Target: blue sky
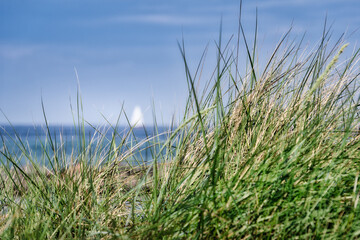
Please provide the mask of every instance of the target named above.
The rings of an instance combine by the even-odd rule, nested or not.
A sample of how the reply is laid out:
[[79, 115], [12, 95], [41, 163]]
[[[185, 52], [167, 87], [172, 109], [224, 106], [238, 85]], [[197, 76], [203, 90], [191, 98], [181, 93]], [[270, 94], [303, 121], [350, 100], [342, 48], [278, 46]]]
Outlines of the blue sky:
[[[13, 124], [24, 124], [43, 123], [41, 100], [42, 96], [49, 122], [55, 124], [71, 124], [70, 100], [76, 106], [77, 79], [74, 68], [78, 73], [83, 101], [85, 119], [93, 124], [104, 123], [102, 114], [111, 121], [115, 121], [123, 103], [129, 116], [136, 106], [140, 106], [144, 113], [145, 124], [152, 124], [152, 102], [154, 102], [159, 121], [168, 124], [173, 113], [180, 117], [187, 95], [187, 86], [181, 57], [177, 44], [183, 34], [190, 64], [195, 67], [206, 44], [210, 42], [210, 49], [215, 49], [214, 40], [218, 39], [220, 19], [223, 18], [223, 30], [224, 40], [236, 33], [239, 11], [239, 1], [231, 0], [146, 0], [141, 1], [131, 0], [35, 0], [29, 1], [11, 0], [0, 0], [0, 108]], [[265, 55], [270, 52], [278, 40], [293, 22], [293, 37], [300, 38], [306, 30], [306, 41], [311, 48], [320, 39], [326, 13], [329, 23], [334, 23], [332, 30], [335, 38], [344, 32], [348, 33], [351, 46], [355, 47], [360, 36], [359, 30], [350, 36], [350, 33], [360, 27], [360, 0], [261, 0], [255, 1], [243, 0], [243, 23], [247, 34], [251, 35], [254, 28], [256, 7], [258, 7], [259, 21], [260, 46]], [[208, 54], [210, 72], [213, 54]], [[0, 123], [6, 122], [5, 116], [0, 115]]]

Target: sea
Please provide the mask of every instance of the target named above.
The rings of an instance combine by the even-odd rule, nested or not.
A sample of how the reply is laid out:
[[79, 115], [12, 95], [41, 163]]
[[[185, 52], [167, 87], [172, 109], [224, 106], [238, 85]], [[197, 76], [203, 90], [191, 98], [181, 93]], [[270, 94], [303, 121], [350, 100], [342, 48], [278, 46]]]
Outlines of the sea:
[[55, 161], [62, 166], [69, 164], [75, 163], [85, 155], [90, 164], [103, 164], [112, 159], [124, 159], [123, 163], [134, 165], [144, 164], [148, 164], [157, 159], [164, 154], [166, 150], [162, 147], [170, 135], [173, 130], [168, 127], [161, 126], [153, 127], [138, 127], [130, 129], [129, 127], [83, 126], [73, 126], [53, 125], [49, 126], [43, 125], [0, 125], [0, 164], [8, 166], [16, 164], [22, 166], [32, 164], [32, 162], [49, 167]]

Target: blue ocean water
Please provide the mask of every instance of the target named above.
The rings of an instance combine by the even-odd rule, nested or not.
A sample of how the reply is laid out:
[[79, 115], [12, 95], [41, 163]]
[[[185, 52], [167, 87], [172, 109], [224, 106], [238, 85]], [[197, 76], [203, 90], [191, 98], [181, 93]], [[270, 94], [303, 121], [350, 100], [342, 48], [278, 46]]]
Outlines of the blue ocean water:
[[[55, 125], [47, 127], [43, 125], [4, 125], [0, 127], [0, 164], [13, 165], [13, 160], [16, 164], [25, 165], [32, 161], [48, 166], [51, 162], [58, 161], [62, 164], [67, 164], [70, 162], [76, 162], [81, 154], [87, 154], [87, 158], [94, 163], [108, 159], [113, 158], [115, 153], [118, 158], [130, 155], [127, 159], [129, 163], [134, 165], [152, 162], [159, 154], [159, 150], [171, 131], [168, 127], [142, 127], [131, 129], [128, 127], [98, 127], [86, 126], [82, 128], [75, 126], [65, 126]], [[117, 149], [117, 151], [112, 150]]]

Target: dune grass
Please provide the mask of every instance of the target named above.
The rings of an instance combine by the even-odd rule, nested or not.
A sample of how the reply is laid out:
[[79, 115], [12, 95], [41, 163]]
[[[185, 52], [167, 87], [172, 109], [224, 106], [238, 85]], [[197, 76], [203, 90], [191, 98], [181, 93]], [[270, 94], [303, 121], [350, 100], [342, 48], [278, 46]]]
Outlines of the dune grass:
[[[183, 43], [178, 43], [183, 58], [189, 89], [189, 95], [183, 119], [175, 130], [169, 131], [166, 142], [156, 137], [140, 142], [136, 141], [125, 153], [121, 151], [132, 135], [132, 129], [124, 133], [114, 132], [113, 139], [106, 139], [100, 130], [96, 136], [86, 137], [80, 95], [75, 123], [80, 144], [70, 157], [65, 155], [62, 145], [50, 131], [43, 148], [44, 156], [51, 163], [47, 169], [37, 162], [25, 146], [26, 142], [18, 141], [18, 153], [9, 151], [5, 143], [0, 152], [1, 165], [0, 196], [0, 239], [204, 239], [325, 238], [360, 238], [360, 195], [359, 174], [360, 170], [359, 71], [359, 50], [354, 50], [350, 57], [343, 58], [342, 53], [349, 50], [342, 37], [332, 45], [326, 27], [320, 42], [313, 52], [289, 39], [289, 33], [285, 34], [264, 66], [258, 66], [256, 36], [251, 48], [240, 26], [239, 39], [245, 40], [246, 67], [238, 65], [239, 49], [230, 49], [232, 39], [223, 46], [220, 41], [216, 44], [217, 61], [213, 76], [208, 81], [201, 94], [196, 87], [201, 75], [206, 49], [194, 74], [190, 72]], [[138, 155], [139, 163], [137, 167], [125, 164], [141, 146], [146, 145], [151, 149], [153, 164], [145, 164]], [[27, 167], [19, 164], [19, 158], [27, 158]], [[109, 130], [116, 130], [115, 126], [109, 125]], [[115, 138], [123, 139], [119, 145]]]

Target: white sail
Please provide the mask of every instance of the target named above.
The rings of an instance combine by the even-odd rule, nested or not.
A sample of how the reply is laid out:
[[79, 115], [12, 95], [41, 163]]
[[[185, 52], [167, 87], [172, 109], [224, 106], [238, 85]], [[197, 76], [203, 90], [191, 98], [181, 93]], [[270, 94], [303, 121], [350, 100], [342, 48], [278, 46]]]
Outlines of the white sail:
[[144, 119], [142, 111], [140, 107], [141, 106], [136, 106], [133, 111], [130, 123], [132, 125], [130, 126], [138, 127], [142, 127], [144, 124]]

